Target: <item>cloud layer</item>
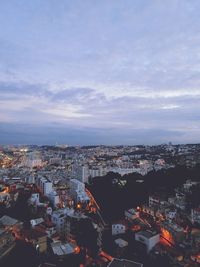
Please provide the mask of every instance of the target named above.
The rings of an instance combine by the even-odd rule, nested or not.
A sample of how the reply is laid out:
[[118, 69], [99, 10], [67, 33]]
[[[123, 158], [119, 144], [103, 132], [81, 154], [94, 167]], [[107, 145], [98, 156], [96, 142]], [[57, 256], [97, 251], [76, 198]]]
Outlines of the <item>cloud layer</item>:
[[200, 5], [198, 0], [189, 1], [185, 0], [153, 1], [144, 0], [76, 1], [39, 1], [14, 0], [10, 1], [1, 1], [0, 58], [0, 143], [34, 143], [105, 144], [126, 144], [176, 142], [199, 142], [200, 128], [200, 33], [199, 27], [200, 21], [198, 12]]

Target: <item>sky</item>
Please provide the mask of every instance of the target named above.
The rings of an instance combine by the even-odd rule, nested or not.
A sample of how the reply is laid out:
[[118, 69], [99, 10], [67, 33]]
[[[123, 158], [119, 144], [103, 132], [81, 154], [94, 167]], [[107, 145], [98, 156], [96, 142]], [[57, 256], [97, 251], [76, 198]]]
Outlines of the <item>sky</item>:
[[175, 143], [196, 143], [200, 141], [200, 0], [194, 0], [58, 0], [0, 0], [0, 144], [59, 144], [80, 145], [107, 144], [114, 145], [157, 144], [170, 142]]

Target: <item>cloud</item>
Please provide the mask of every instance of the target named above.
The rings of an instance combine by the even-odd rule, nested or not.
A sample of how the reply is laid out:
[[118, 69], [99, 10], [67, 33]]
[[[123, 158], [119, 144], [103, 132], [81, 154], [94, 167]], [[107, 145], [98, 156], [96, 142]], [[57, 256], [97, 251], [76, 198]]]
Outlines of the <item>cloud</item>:
[[200, 5], [198, 0], [189, 1], [185, 0], [154, 1], [142, 0], [116, 0], [95, 2], [91, 1], [70, 1], [66, 0], [58, 2], [54, 0], [41, 2], [37, 0], [31, 2], [13, 0], [12, 3], [4, 1], [0, 5], [2, 15], [0, 19], [1, 28], [0, 33], [0, 123], [8, 123], [14, 127], [26, 124], [38, 130], [38, 142], [40, 133], [42, 139], [44, 127], [52, 127], [52, 134], [59, 136], [58, 132], [53, 132], [53, 125], [57, 122], [61, 128], [76, 133], [81, 133], [83, 141], [91, 138], [91, 132], [103, 141], [112, 140], [117, 143], [123, 143], [149, 140], [157, 142], [168, 138], [173, 140], [173, 134], [180, 137], [180, 141], [186, 141], [198, 140], [200, 105], [200, 53], [199, 16], [198, 12]]

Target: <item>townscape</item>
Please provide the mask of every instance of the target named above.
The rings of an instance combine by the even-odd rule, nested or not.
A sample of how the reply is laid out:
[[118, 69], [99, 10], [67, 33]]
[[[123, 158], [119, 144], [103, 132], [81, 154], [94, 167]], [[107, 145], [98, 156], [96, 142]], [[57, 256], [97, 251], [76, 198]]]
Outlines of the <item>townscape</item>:
[[0, 147], [0, 254], [2, 266], [60, 267], [65, 266], [78, 267], [103, 266], [124, 266], [147, 267], [153, 266], [194, 267], [199, 266], [200, 260], [200, 201], [199, 197], [200, 189], [200, 145], [196, 144], [184, 145], [174, 145], [170, 143], [157, 146], [69, 146], [65, 145], [47, 146], [9, 146], [5, 145]]
[[13, 0], [0, 0], [0, 267], [200, 267], [200, 10], [200, 0]]

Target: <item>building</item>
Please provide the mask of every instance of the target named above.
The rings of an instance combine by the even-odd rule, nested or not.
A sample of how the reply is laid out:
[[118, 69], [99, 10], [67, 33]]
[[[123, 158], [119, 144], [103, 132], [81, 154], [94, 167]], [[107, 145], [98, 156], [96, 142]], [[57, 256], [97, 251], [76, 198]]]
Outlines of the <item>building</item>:
[[54, 208], [56, 208], [60, 202], [60, 200], [59, 196], [56, 191], [52, 191], [48, 196], [48, 197]]
[[21, 238], [32, 244], [38, 252], [43, 253], [45, 253], [47, 250], [47, 234], [43, 232], [39, 231], [35, 229], [25, 230], [25, 229], [21, 231]]
[[122, 224], [112, 224], [112, 235], [124, 234], [126, 231], [126, 226]]
[[47, 180], [46, 178], [42, 177], [38, 177], [36, 181], [36, 183], [42, 193], [46, 196], [48, 196], [53, 190], [53, 183]]
[[133, 209], [130, 209], [126, 211], [125, 212], [125, 218], [130, 221], [132, 221], [138, 218], [139, 218], [139, 212], [132, 208]]
[[185, 192], [189, 192], [192, 187], [198, 184], [198, 182], [190, 180], [189, 178], [183, 185], [183, 188]]
[[177, 214], [177, 211], [172, 209], [166, 209], [165, 214], [166, 219], [171, 221], [176, 218]]
[[176, 244], [180, 243], [185, 239], [186, 235], [183, 228], [179, 226], [175, 223], [171, 223], [170, 221], [165, 221], [161, 223], [161, 237], [168, 241], [168, 242], [172, 244]]
[[128, 246], [128, 242], [120, 238], [119, 238], [115, 240], [115, 244], [120, 248], [124, 248]]
[[142, 212], [152, 216], [153, 217], [155, 217], [156, 211], [157, 210], [153, 207], [150, 207], [146, 205], [143, 205], [142, 208]]
[[39, 152], [35, 151], [36, 152], [29, 153], [28, 155], [24, 156], [22, 163], [23, 166], [30, 168], [38, 167], [42, 167], [43, 165], [43, 161], [42, 163], [41, 157]]
[[149, 196], [149, 207], [158, 206], [161, 204], [161, 198], [158, 196]]
[[33, 193], [29, 199], [29, 204], [35, 205], [35, 206], [39, 205], [40, 201], [40, 198], [39, 193]]
[[7, 192], [3, 192], [5, 191], [1, 192], [0, 193], [0, 204], [2, 204], [6, 206], [6, 207], [10, 207], [11, 197], [9, 193]]
[[83, 183], [80, 181], [76, 179], [71, 179], [70, 182], [70, 192], [73, 194], [76, 190], [80, 191], [84, 191], [85, 190], [85, 186], [84, 183]]
[[38, 219], [34, 219], [30, 220], [30, 223], [32, 227], [34, 227], [44, 222], [44, 219], [42, 218], [36, 218]]
[[11, 232], [3, 228], [1, 228], [0, 231], [0, 260], [10, 252], [15, 246], [15, 241], [14, 237]]
[[45, 196], [48, 196], [53, 190], [52, 186], [53, 188], [53, 186], [52, 182], [46, 181], [45, 181], [43, 185], [43, 192]]
[[63, 160], [59, 157], [53, 157], [55, 158], [51, 158], [49, 162], [50, 165], [61, 165], [62, 161]]
[[[193, 255], [191, 256], [191, 260], [197, 263], [197, 264], [200, 264], [200, 256], [198, 253], [197, 255]], [[198, 265], [198, 266], [199, 266], [200, 265]]]
[[191, 209], [191, 221], [192, 223], [196, 223], [200, 224], [200, 208], [193, 208], [195, 209]]
[[74, 243], [62, 243], [61, 241], [57, 241], [52, 243], [51, 242], [51, 247], [54, 254], [55, 255], [61, 258], [62, 258], [69, 255], [74, 254], [78, 254], [80, 252], [80, 248]]
[[113, 259], [108, 265], [108, 267], [143, 267], [143, 264], [134, 262], [132, 261], [127, 260], [123, 259]]
[[80, 181], [84, 183], [88, 183], [89, 175], [90, 177], [89, 169], [87, 165], [83, 165], [85, 166], [82, 166], [82, 172]]
[[34, 175], [30, 175], [25, 178], [26, 183], [31, 184], [35, 184], [35, 176]]
[[180, 192], [176, 193], [174, 204], [176, 208], [180, 209], [184, 211], [186, 208], [186, 201], [185, 194]]
[[0, 227], [2, 227], [14, 233], [16, 233], [21, 229], [23, 224], [22, 222], [15, 219], [9, 216], [5, 215], [4, 216], [0, 218]]
[[56, 230], [61, 236], [66, 234], [66, 229], [67, 225], [66, 222], [66, 218], [69, 214], [69, 216], [73, 214], [74, 214], [74, 210], [73, 209], [65, 208], [66, 209], [61, 209], [57, 210], [52, 213], [51, 218], [52, 224], [53, 222], [56, 226]]
[[87, 205], [90, 201], [90, 199], [87, 194], [85, 190], [85, 184], [76, 179], [71, 179], [70, 182], [70, 193], [72, 197], [75, 202], [75, 204], [81, 203], [79, 204], [85, 204]]
[[72, 176], [78, 180], [83, 183], [88, 183], [88, 180], [90, 176], [90, 172], [89, 168], [87, 164], [84, 165], [76, 163], [72, 166]]
[[135, 233], [135, 240], [140, 242], [146, 245], [147, 253], [149, 253], [158, 242], [159, 244], [160, 239], [160, 235], [156, 232], [153, 232], [149, 230], [145, 230], [147, 231], [142, 231]]

